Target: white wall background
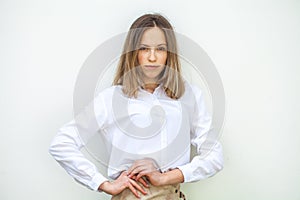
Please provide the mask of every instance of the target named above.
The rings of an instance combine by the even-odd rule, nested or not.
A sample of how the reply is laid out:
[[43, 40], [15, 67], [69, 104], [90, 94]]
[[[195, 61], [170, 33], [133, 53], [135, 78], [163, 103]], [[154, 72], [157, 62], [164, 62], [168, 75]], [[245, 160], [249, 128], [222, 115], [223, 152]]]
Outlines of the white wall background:
[[197, 183], [187, 184], [183, 187], [188, 199], [227, 200], [283, 200], [300, 200], [300, 174], [300, 105], [300, 61], [299, 57], [300, 47], [300, 0], [251, 0], [247, 1], [233, 0], [192, 1], [154, 0], [71, 1], [17, 0], [1, 0], [0, 5], [0, 138], [0, 200], [36, 199], [53, 200], [109, 199], [105, 195], [90, 191], [74, 182], [48, 154], [48, 146], [59, 127], [72, 118], [72, 101], [73, 87], [80, 67], [89, 54], [101, 43], [112, 36], [127, 30], [134, 19], [147, 12], [154, 11], [160, 12], [168, 16], [178, 32], [183, 33], [202, 46], [214, 62], [222, 78], [226, 95], [226, 121], [221, 140], [224, 147], [225, 161], [225, 169], [214, 177]]

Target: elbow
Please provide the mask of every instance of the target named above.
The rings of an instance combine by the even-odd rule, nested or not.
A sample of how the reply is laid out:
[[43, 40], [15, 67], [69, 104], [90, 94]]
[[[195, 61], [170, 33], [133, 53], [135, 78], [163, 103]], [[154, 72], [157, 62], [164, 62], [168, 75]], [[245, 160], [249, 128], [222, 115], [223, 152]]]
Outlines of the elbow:
[[60, 153], [59, 153], [61, 150], [61, 144], [55, 139], [57, 138], [54, 138], [50, 145], [48, 149], [49, 154], [56, 159], [58, 158]]
[[224, 161], [222, 151], [218, 157], [219, 158], [215, 160], [215, 164], [217, 172], [221, 171], [224, 167]]
[[220, 164], [219, 162], [216, 166], [216, 171], [218, 172], [222, 170], [223, 170], [224, 166], [224, 164], [222, 161]]
[[221, 171], [222, 169], [223, 171], [224, 166], [224, 162], [223, 157], [221, 157], [216, 161], [214, 162], [215, 170], [216, 172], [214, 173], [217, 173]]
[[49, 147], [48, 149], [48, 153], [53, 156], [55, 155], [56, 149], [56, 145], [52, 142]]
[[48, 150], [49, 154], [57, 161], [60, 161], [64, 159], [63, 155], [63, 151], [64, 151], [61, 146], [62, 145], [58, 144], [52, 142], [49, 147]]
[[224, 166], [224, 163], [223, 156], [218, 155], [220, 156], [215, 157], [210, 160], [211, 168], [212, 169], [211, 174], [213, 176], [222, 170], [223, 170]]
[[216, 174], [222, 170], [223, 170], [224, 164], [223, 166], [223, 162], [212, 162], [211, 169], [210, 171], [207, 171], [207, 177], [211, 177], [216, 175]]
[[214, 159], [213, 158], [214, 162], [215, 168], [216, 169], [216, 173], [222, 170], [223, 170], [224, 166], [224, 159], [223, 154], [222, 147], [220, 144], [216, 147], [218, 147], [216, 151], [217, 153]]
[[59, 155], [64, 151], [65, 151], [66, 144], [65, 140], [66, 141], [63, 136], [60, 133], [54, 137], [51, 142], [48, 148], [48, 150], [49, 154], [55, 158], [56, 159], [61, 156]]

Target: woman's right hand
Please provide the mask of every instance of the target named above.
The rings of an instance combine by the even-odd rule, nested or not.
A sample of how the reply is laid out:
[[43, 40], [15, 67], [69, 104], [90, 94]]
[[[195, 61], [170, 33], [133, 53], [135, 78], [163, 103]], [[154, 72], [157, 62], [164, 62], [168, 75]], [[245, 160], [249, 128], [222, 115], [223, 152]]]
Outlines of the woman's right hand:
[[145, 195], [147, 194], [145, 190], [134, 180], [128, 177], [126, 172], [125, 171], [121, 173], [121, 174], [115, 181], [111, 182], [107, 181], [103, 183], [99, 186], [99, 190], [101, 190], [111, 195], [116, 195], [122, 192], [124, 189], [129, 188], [132, 192], [137, 198], [140, 198], [138, 191]]

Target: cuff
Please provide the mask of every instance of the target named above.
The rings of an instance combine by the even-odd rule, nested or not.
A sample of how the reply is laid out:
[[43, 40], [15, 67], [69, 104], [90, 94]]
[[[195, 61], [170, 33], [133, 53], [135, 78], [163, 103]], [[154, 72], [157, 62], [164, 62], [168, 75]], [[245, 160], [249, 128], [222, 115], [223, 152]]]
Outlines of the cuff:
[[185, 165], [177, 167], [179, 169], [180, 169], [184, 177], [184, 183], [188, 182], [192, 182], [191, 177], [192, 177], [192, 173], [190, 169], [189, 168], [188, 164], [186, 165]]
[[90, 182], [88, 186], [89, 186], [92, 190], [101, 192], [103, 191], [99, 190], [99, 186], [104, 182], [109, 180], [100, 174], [98, 172], [93, 178], [91, 182]]

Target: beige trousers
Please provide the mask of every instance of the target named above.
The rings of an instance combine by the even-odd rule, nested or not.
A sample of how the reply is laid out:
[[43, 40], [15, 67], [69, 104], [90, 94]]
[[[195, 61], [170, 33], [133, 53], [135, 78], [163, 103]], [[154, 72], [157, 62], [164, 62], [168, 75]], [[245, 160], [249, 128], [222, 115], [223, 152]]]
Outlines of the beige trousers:
[[[154, 186], [150, 184], [148, 188], [143, 187], [147, 193], [147, 195], [144, 195], [139, 192], [140, 198], [140, 200], [179, 200], [181, 196], [182, 197], [184, 196], [180, 191], [180, 184], [176, 184], [163, 186]], [[138, 198], [137, 199], [133, 193], [128, 188], [124, 190], [119, 194], [112, 197], [111, 200], [137, 200]]]

